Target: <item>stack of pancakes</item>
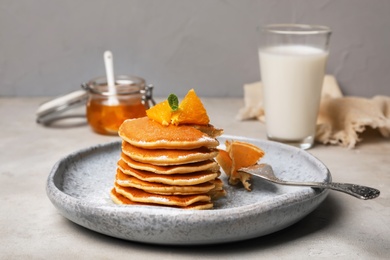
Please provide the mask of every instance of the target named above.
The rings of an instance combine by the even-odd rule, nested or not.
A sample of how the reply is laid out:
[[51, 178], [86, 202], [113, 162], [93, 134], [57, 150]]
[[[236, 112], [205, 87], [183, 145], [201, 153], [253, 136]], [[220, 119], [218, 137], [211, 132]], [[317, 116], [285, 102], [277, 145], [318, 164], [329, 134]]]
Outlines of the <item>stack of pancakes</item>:
[[164, 126], [148, 118], [143, 118], [126, 120], [121, 126], [118, 133], [122, 140], [122, 150], [121, 157], [118, 163], [115, 185], [111, 192], [111, 196], [114, 202], [118, 204], [153, 205], [161, 205], [189, 209], [208, 209], [213, 207], [213, 200], [225, 195], [222, 181], [218, 178], [220, 174], [220, 168], [214, 159], [218, 154], [216, 137], [222, 134], [222, 130], [217, 129], [210, 125], [201, 126], [195, 125]]

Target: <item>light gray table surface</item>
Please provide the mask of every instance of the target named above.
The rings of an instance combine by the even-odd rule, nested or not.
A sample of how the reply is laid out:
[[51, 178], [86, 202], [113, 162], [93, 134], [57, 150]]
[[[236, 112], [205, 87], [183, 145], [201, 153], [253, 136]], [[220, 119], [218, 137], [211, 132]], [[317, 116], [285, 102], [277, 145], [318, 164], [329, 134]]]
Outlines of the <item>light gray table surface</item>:
[[[331, 171], [334, 181], [356, 183], [378, 188], [382, 194], [375, 200], [363, 201], [341, 193], [331, 192], [324, 202], [313, 212], [296, 224], [278, 232], [251, 240], [219, 245], [182, 247], [172, 246], [162, 246], [125, 241], [99, 234], [77, 225], [61, 216], [45, 194], [46, 181], [52, 167], [61, 158], [74, 151], [94, 145], [119, 140], [119, 137], [98, 135], [91, 131], [83, 118], [71, 122], [73, 126], [63, 124], [56, 127], [44, 127], [35, 123], [35, 111], [46, 98], [0, 98], [0, 259], [7, 259], [140, 259], [255, 259], [266, 258], [289, 259], [322, 258], [365, 259], [388, 259], [390, 252], [390, 139], [384, 139], [373, 131], [367, 131], [363, 136], [363, 141], [354, 149], [348, 149], [336, 146], [317, 145], [308, 151], [324, 162]], [[203, 101], [213, 124], [224, 129], [225, 134], [265, 139], [265, 129], [263, 124], [254, 120], [241, 122], [234, 119], [243, 104], [242, 99], [205, 99]], [[71, 113], [83, 113], [83, 109], [78, 109]]]

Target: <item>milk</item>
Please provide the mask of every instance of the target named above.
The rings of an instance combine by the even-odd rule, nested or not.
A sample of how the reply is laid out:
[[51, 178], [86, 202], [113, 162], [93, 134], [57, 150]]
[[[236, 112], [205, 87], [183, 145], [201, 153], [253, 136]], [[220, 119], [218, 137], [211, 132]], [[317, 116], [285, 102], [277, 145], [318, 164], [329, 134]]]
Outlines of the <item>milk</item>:
[[313, 47], [297, 45], [283, 45], [285, 46], [270, 47], [264, 48], [259, 50], [261, 74], [263, 85], [263, 97], [265, 113], [267, 134], [270, 139], [276, 139], [290, 141], [296, 141], [301, 140], [310, 136], [314, 137], [321, 92], [328, 52]]

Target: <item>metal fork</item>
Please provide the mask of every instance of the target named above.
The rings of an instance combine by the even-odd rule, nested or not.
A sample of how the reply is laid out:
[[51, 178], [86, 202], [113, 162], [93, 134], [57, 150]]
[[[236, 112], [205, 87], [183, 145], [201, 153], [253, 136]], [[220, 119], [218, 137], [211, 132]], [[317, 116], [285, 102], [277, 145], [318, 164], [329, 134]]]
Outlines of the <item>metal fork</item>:
[[367, 200], [376, 198], [380, 195], [380, 191], [374, 188], [369, 187], [355, 184], [344, 183], [326, 182], [301, 182], [285, 181], [280, 179], [276, 177], [273, 170], [271, 166], [267, 164], [257, 164], [252, 166], [244, 168], [240, 168], [239, 171], [248, 173], [252, 175], [269, 181], [277, 184], [295, 186], [307, 186], [315, 188], [321, 188], [334, 190], [346, 193], [360, 199]]

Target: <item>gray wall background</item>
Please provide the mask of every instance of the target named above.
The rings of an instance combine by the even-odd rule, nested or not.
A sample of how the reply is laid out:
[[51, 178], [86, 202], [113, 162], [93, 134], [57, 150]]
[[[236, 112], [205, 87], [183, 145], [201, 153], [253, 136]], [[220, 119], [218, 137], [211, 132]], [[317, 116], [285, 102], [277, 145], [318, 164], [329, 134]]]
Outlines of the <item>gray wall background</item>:
[[307, 23], [328, 25], [332, 28], [331, 53], [328, 65], [328, 73], [335, 74], [344, 94], [368, 97], [379, 94], [390, 95], [390, 0], [243, 0], [239, 1], [221, 0], [64, 0], [0, 0], [0, 96], [55, 96], [79, 89], [80, 83], [100, 75], [104, 75], [103, 52], [110, 49], [113, 53], [116, 73], [142, 76], [155, 86], [155, 96], [165, 96], [172, 92], [182, 96], [191, 88], [195, 88], [199, 95], [211, 97], [239, 97], [243, 95], [242, 85], [260, 80], [257, 52], [256, 26], [269, 23]]

